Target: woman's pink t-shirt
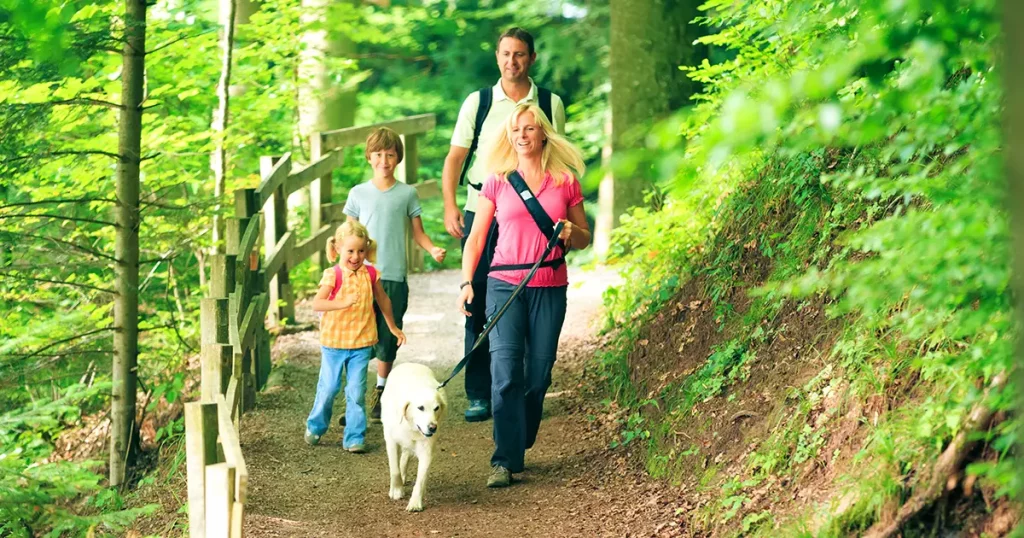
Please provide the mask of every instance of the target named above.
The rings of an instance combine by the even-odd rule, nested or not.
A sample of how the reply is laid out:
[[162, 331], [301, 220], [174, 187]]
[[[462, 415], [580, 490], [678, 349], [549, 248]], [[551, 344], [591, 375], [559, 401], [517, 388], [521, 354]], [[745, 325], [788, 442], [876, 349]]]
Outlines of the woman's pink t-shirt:
[[[543, 253], [548, 241], [531, 216], [519, 195], [508, 181], [492, 175], [484, 182], [480, 194], [495, 204], [495, 217], [498, 223], [499, 231], [497, 243], [491, 266], [535, 263]], [[580, 184], [573, 175], [568, 175], [560, 186], [556, 186], [551, 174], [547, 173], [538, 192], [533, 193], [554, 223], [567, 218], [568, 208], [582, 203], [583, 199]], [[540, 267], [527, 287], [549, 287], [566, 286], [568, 282], [566, 265], [562, 264], [558, 268]], [[490, 276], [512, 284], [517, 284], [529, 273], [529, 269], [491, 271]], [[562, 249], [556, 245], [545, 260], [553, 260], [563, 255]]]

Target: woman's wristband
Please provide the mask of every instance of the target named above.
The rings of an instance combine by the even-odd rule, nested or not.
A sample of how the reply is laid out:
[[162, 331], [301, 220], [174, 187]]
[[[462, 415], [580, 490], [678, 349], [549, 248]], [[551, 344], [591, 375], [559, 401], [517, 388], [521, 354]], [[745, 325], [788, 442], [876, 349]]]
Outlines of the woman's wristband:
[[459, 285], [459, 289], [461, 290], [468, 285], [471, 285], [471, 281], [467, 281], [469, 280], [463, 282]]

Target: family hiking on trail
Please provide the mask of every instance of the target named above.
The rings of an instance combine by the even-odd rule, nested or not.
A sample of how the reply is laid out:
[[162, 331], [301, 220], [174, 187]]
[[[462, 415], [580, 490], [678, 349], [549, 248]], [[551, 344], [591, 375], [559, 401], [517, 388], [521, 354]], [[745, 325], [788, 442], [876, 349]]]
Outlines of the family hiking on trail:
[[[496, 57], [502, 78], [493, 86], [471, 93], [462, 104], [442, 173], [446, 232], [462, 241], [462, 283], [451, 294], [457, 295], [456, 308], [466, 316], [464, 350], [465, 382], [469, 404], [464, 420], [477, 423], [493, 417], [494, 449], [487, 487], [508, 487], [524, 468], [524, 453], [536, 440], [566, 311], [568, 276], [565, 257], [570, 249], [585, 249], [591, 242], [579, 179], [586, 169], [580, 149], [564, 137], [565, 107], [558, 95], [537, 86], [528, 74], [536, 58], [532, 35], [520, 28], [512, 28], [498, 37]], [[329, 429], [334, 398], [344, 387], [346, 407], [342, 445], [348, 452], [364, 453], [367, 423], [381, 422], [381, 402], [398, 348], [406, 341], [401, 328], [409, 297], [406, 258], [407, 229], [416, 243], [440, 263], [447, 255], [424, 231], [416, 189], [396, 180], [394, 173], [404, 154], [400, 135], [387, 128], [374, 129], [366, 141], [366, 158], [373, 172], [372, 179], [351, 189], [344, 207], [347, 220], [326, 243], [327, 257], [338, 264], [324, 271], [312, 308], [322, 315], [320, 331], [322, 358], [316, 393], [306, 426], [305, 442], [315, 446]], [[372, 357], [377, 357], [377, 382], [366, 412], [366, 374]], [[457, 188], [464, 183], [467, 187], [463, 211], [457, 205]]]

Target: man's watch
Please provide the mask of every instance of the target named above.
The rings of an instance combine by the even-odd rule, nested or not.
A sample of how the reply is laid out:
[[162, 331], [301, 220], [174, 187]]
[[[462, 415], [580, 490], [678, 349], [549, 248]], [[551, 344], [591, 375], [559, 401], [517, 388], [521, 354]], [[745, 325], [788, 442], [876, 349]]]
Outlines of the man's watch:
[[459, 285], [459, 289], [461, 290], [466, 286], [471, 284], [471, 281], [464, 281]]

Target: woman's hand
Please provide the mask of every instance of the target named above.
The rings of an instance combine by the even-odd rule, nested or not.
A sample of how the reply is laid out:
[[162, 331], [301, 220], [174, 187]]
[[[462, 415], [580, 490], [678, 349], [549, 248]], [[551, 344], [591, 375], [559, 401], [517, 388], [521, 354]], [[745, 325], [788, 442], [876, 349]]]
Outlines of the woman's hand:
[[561, 239], [565, 245], [567, 249], [571, 247], [571, 238], [574, 227], [573, 223], [571, 221], [564, 219], [560, 219], [560, 222], [564, 223], [564, 226], [561, 231], [559, 235], [559, 239]]
[[472, 303], [474, 296], [472, 285], [468, 283], [462, 287], [457, 302], [457, 307], [460, 312], [467, 317], [471, 317], [473, 315], [466, 309], [466, 305]]
[[396, 337], [398, 347], [402, 346], [406, 342], [406, 338], [404, 334], [401, 329], [396, 326], [390, 326], [389, 329], [392, 334]]
[[446, 256], [446, 250], [440, 247], [434, 246], [430, 251], [432, 258], [438, 263], [442, 263]]

